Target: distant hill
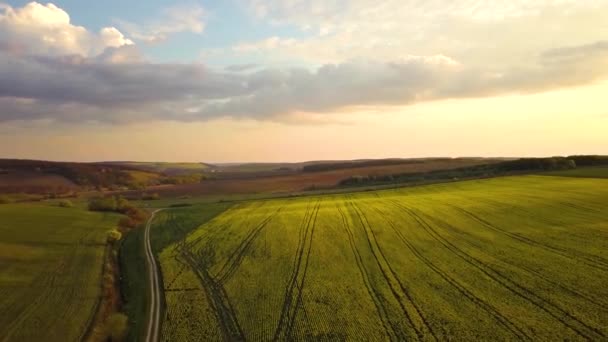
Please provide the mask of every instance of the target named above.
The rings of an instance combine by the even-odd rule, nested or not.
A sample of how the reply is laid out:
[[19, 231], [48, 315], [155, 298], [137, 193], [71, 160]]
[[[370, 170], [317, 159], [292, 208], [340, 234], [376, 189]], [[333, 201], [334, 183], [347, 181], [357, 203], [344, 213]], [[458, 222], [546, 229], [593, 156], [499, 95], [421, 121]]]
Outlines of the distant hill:
[[116, 165], [97, 163], [54, 162], [50, 161], [9, 159], [0, 159], [0, 193], [14, 193], [18, 192], [31, 193], [60, 193], [96, 189], [113, 189], [138, 188], [154, 184], [158, 184], [163, 175], [155, 172], [143, 171], [136, 168], [122, 165]]
[[222, 163], [216, 164], [211, 169], [223, 172], [257, 172], [280, 171], [303, 171], [308, 172], [317, 170], [324, 170], [346, 168], [352, 168], [370, 166], [392, 165], [423, 161], [438, 160], [448, 160], [452, 158], [386, 158], [384, 159], [366, 159], [344, 160], [315, 160], [300, 162], [287, 162], [267, 163], [261, 162], [239, 163]]
[[10, 159], [0, 159], [0, 194], [62, 194], [93, 190], [117, 190], [123, 193], [133, 189], [138, 192], [153, 191], [168, 195], [196, 195], [287, 192], [330, 188], [338, 186], [350, 186], [416, 182], [477, 177], [484, 177], [512, 172], [525, 172], [562, 168], [562, 163], [572, 163], [572, 167], [579, 167], [608, 165], [608, 157], [583, 155], [558, 158], [517, 159], [513, 158], [420, 158], [404, 159], [400, 158], [314, 161], [291, 163], [258, 163], [224, 164], [121, 161], [84, 163]]
[[122, 166], [160, 173], [167, 175], [179, 175], [190, 174], [196, 172], [202, 172], [215, 167], [214, 165], [200, 162], [184, 162], [180, 163], [172, 162], [145, 162], [123, 161], [112, 161], [108, 162], [103, 162], [100, 164]]
[[[217, 169], [211, 169], [207, 172], [213, 173], [210, 178], [197, 184], [178, 185], [167, 187], [157, 187], [148, 190], [158, 192], [163, 197], [198, 196], [212, 196], [238, 194], [258, 194], [285, 193], [334, 188], [343, 180], [355, 176], [367, 175], [378, 176], [395, 174], [429, 172], [437, 170], [446, 170], [484, 164], [498, 163], [505, 160], [501, 158], [486, 159], [482, 158], [429, 158], [427, 159], [416, 159], [416, 163], [409, 159], [364, 160], [348, 161], [311, 161], [299, 163], [254, 163], [223, 165], [216, 165]], [[324, 165], [329, 163], [334, 167], [314, 172], [303, 172], [304, 167], [310, 165]], [[125, 194], [134, 197], [140, 196], [140, 192], [130, 192]]]

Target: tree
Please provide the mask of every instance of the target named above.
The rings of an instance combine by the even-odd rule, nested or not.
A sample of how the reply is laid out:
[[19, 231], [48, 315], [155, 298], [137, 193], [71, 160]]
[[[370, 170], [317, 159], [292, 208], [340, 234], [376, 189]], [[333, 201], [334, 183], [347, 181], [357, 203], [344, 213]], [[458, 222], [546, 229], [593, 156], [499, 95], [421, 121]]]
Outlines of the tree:
[[61, 207], [66, 208], [70, 208], [74, 206], [72, 202], [69, 200], [62, 200], [58, 202], [58, 206]]
[[89, 210], [94, 211], [116, 211], [117, 209], [117, 203], [115, 198], [113, 197], [100, 197], [98, 198], [94, 198], [90, 200], [88, 206]]

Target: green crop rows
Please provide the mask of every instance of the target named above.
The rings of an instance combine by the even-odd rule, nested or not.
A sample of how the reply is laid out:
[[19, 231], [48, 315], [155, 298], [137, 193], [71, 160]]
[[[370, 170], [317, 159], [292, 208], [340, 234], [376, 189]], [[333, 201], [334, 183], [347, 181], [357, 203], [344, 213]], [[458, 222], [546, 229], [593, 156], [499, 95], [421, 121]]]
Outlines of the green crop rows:
[[43, 204], [13, 204], [0, 206], [0, 313], [0, 341], [75, 341], [83, 337], [94, 314], [96, 306], [101, 294], [101, 277], [106, 233], [119, 220], [116, 215], [93, 213], [80, 208], [61, 208]]
[[[232, 207], [191, 232], [184, 239], [165, 248], [159, 255], [165, 292], [166, 308], [162, 331], [163, 340], [403, 340], [607, 340], [608, 333], [608, 179], [527, 176], [455, 183], [363, 193], [248, 202]], [[178, 212], [161, 213], [156, 229], [192, 230]]]

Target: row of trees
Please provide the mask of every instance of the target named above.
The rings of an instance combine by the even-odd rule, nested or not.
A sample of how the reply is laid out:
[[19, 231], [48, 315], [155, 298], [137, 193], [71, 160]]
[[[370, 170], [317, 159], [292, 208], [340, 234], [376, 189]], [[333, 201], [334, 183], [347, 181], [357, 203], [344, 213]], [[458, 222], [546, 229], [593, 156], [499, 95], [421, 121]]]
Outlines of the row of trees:
[[120, 301], [120, 288], [117, 280], [120, 277], [118, 263], [118, 252], [120, 244], [119, 242], [122, 238], [124, 233], [143, 224], [149, 215], [145, 211], [137, 207], [122, 196], [108, 196], [89, 199], [88, 209], [93, 211], [122, 213], [120, 214], [126, 215], [120, 219], [118, 223], [118, 227], [107, 232], [107, 245], [108, 251], [104, 265], [103, 286], [103, 293], [101, 306], [105, 309], [101, 310], [103, 316], [97, 323], [94, 329], [90, 340], [95, 341], [122, 341], [126, 338], [128, 326], [128, 316], [121, 312]]
[[401, 183], [427, 182], [431, 181], [450, 180], [464, 178], [476, 178], [489, 177], [526, 172], [532, 172], [556, 170], [563, 170], [576, 168], [577, 164], [576, 161], [570, 158], [556, 157], [550, 158], [525, 158], [497, 163], [486, 164], [446, 170], [438, 170], [427, 172], [395, 174], [387, 175], [352, 176], [342, 180], [338, 185], [343, 186], [373, 185], [378, 184]]
[[144, 223], [147, 217], [147, 213], [143, 210], [134, 205], [122, 196], [109, 196], [107, 197], [100, 197], [91, 199], [88, 204], [88, 209], [92, 211], [111, 212], [115, 212], [127, 215], [119, 221], [119, 226], [120, 230], [128, 230], [134, 228], [143, 223]]

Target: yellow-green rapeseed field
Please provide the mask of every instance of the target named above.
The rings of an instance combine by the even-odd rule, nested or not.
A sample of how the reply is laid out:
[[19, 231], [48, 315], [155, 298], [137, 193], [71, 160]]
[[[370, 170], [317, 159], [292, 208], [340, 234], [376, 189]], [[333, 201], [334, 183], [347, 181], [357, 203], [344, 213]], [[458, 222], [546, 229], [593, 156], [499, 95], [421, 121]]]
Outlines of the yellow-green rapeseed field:
[[[246, 340], [250, 341], [323, 340], [399, 341], [404, 340], [534, 340], [608, 340], [608, 179], [536, 176], [521, 176], [359, 193], [246, 202], [234, 206], [187, 234], [186, 238], [162, 250], [159, 254], [166, 304], [161, 338], [166, 341], [197, 340]], [[189, 218], [204, 211], [204, 207], [176, 211], [169, 210], [159, 214], [154, 230], [167, 229], [188, 230]]]

